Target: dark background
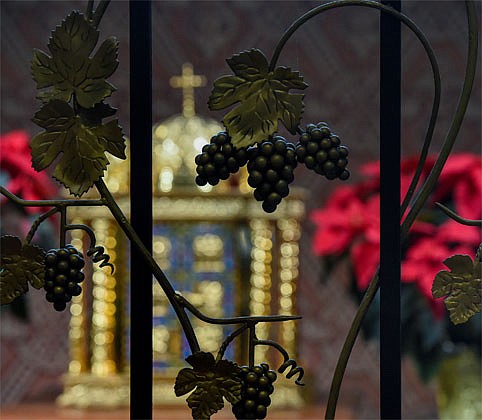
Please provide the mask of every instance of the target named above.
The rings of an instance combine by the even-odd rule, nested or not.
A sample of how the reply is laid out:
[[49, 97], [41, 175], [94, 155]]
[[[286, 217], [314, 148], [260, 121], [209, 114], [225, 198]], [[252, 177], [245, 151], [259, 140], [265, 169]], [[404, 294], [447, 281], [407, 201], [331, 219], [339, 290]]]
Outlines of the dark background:
[[[378, 159], [379, 71], [378, 12], [372, 9], [351, 7], [330, 11], [309, 21], [288, 43], [278, 63], [301, 71], [310, 87], [305, 91], [306, 107], [302, 123], [326, 121], [350, 148], [351, 183], [357, 180], [356, 168], [362, 163]], [[183, 62], [192, 62], [196, 73], [206, 75], [208, 86], [196, 90], [196, 112], [202, 116], [221, 119], [223, 114], [210, 112], [206, 105], [212, 83], [220, 75], [230, 73], [225, 59], [235, 53], [255, 47], [260, 49], [269, 57], [283, 32], [294, 19], [319, 3], [310, 1], [155, 1], [153, 6], [153, 121], [157, 122], [181, 111], [181, 91], [170, 88], [169, 77], [179, 74]], [[320, 261], [310, 253], [313, 226], [307, 216], [302, 237], [300, 276], [298, 287], [299, 312], [305, 318], [300, 323], [300, 361], [306, 368], [309, 393], [313, 401], [326, 403], [331, 377], [344, 337], [353, 317], [355, 305], [344, 289], [349, 268], [342, 266], [335, 278], [322, 279]], [[68, 357], [67, 336], [67, 319], [44, 305], [40, 294], [30, 293], [28, 299], [31, 323], [20, 322], [4, 310], [1, 323], [1, 396], [3, 405], [27, 399], [52, 397], [60, 391], [60, 375], [66, 370]], [[23, 128], [33, 135], [38, 130], [30, 120], [40, 104], [35, 100], [36, 87], [30, 76], [30, 61], [33, 48], [46, 50], [49, 33], [72, 9], [85, 10], [86, 1], [9, 1], [1, 0], [1, 133]], [[442, 97], [440, 114], [431, 151], [436, 153], [448, 129], [462, 86], [467, 46], [465, 9], [463, 1], [403, 1], [403, 11], [414, 20], [430, 40], [439, 60], [442, 77]], [[414, 35], [403, 29], [403, 115], [402, 128], [403, 156], [418, 154], [427, 127], [433, 96], [433, 83], [428, 59]], [[358, 419], [378, 417], [378, 350], [376, 344], [359, 339], [347, 371], [340, 402], [354, 411]], [[119, 108], [118, 116], [125, 132], [129, 133], [129, 95], [128, 2], [113, 0], [100, 26], [102, 40], [114, 34], [120, 41], [119, 68], [110, 80], [118, 88], [108, 102]], [[432, 418], [436, 416], [434, 385], [422, 386], [408, 360], [404, 364], [404, 418]], [[454, 150], [481, 153], [481, 93], [479, 60], [479, 71], [466, 117]], [[328, 182], [309, 171], [298, 169], [295, 183], [308, 189], [307, 213], [324, 204], [327, 194], [341, 182]]]

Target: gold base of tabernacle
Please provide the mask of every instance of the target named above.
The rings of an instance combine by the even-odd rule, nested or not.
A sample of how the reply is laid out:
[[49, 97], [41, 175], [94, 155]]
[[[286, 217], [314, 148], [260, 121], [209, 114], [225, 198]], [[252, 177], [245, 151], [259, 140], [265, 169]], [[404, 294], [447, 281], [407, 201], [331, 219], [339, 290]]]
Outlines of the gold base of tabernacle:
[[[86, 373], [84, 374], [68, 375], [64, 376], [64, 393], [57, 398], [57, 404], [64, 407], [87, 408], [98, 408], [113, 409], [129, 405], [129, 374], [123, 374], [110, 375], [103, 377]], [[292, 381], [279, 376], [275, 384], [275, 390], [272, 396], [272, 407], [300, 408], [304, 405], [300, 390]], [[175, 376], [174, 371], [172, 376], [154, 376], [153, 393], [153, 404], [157, 406], [166, 405], [185, 405], [186, 396], [176, 397], [174, 391]]]

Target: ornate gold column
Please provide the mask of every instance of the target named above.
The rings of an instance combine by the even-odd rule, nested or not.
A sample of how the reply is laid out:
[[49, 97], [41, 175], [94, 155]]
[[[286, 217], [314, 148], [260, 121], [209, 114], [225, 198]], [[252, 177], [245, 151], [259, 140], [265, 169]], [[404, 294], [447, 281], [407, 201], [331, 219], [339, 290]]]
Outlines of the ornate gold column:
[[[93, 307], [91, 339], [91, 370], [93, 375], [98, 376], [106, 376], [116, 373], [116, 351], [114, 342], [116, 325], [116, 278], [110, 272], [108, 268], [102, 268], [94, 267], [93, 280], [93, 288], [92, 292], [94, 300]], [[100, 218], [92, 221], [92, 226], [96, 234], [97, 240], [105, 246], [105, 251], [110, 257], [110, 262], [116, 265], [116, 253], [115, 249], [117, 242], [115, 235], [114, 221], [108, 219]]]
[[[271, 276], [272, 270], [271, 266], [272, 260], [273, 236], [273, 228], [270, 220], [256, 219], [249, 222], [251, 233], [252, 251], [251, 249], [250, 308], [250, 315], [266, 315], [270, 314], [271, 300]], [[256, 326], [256, 334], [259, 339], [269, 339], [270, 323], [261, 323]], [[267, 346], [257, 346], [255, 354], [255, 363], [260, 363], [267, 360]]]
[[[86, 335], [88, 321], [86, 317], [86, 312], [88, 309], [88, 304], [86, 301], [84, 291], [79, 296], [72, 297], [72, 302], [70, 306], [70, 311], [71, 315], [69, 336], [70, 348], [70, 360], [68, 370], [68, 375], [77, 375], [89, 371], [88, 354], [88, 341]], [[79, 230], [73, 230], [71, 233], [71, 244], [82, 253], [85, 255], [86, 250], [83, 245], [83, 232]], [[73, 219], [72, 224], [82, 224], [82, 219]]]
[[[296, 314], [296, 284], [298, 277], [298, 268], [299, 262], [298, 258], [299, 252], [300, 227], [297, 219], [281, 219], [277, 221], [277, 225], [280, 237], [279, 256], [279, 315], [291, 315]], [[293, 357], [297, 357], [296, 340], [296, 330], [295, 321], [288, 321], [280, 324], [280, 343], [288, 352]]]

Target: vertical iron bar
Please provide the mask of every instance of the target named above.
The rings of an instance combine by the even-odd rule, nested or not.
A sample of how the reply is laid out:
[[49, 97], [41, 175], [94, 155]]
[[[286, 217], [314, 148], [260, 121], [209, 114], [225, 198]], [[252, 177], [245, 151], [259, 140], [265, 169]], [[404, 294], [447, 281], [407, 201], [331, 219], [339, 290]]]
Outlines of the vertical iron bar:
[[[131, 157], [130, 191], [131, 197], [131, 224], [148, 250], [152, 253], [152, 76], [151, 7], [151, 0], [129, 0], [130, 48], [130, 109]], [[142, 255], [135, 247], [131, 247], [131, 330], [130, 390], [130, 419], [152, 419], [152, 275], [150, 267], [144, 263]]]
[[[400, 183], [401, 95], [401, 44], [400, 21], [383, 12], [380, 23], [380, 159], [381, 163], [380, 224], [380, 337], [380, 411], [381, 419], [401, 419], [401, 368], [400, 265]], [[400, 11], [402, 3], [398, 0], [388, 0], [381, 3]]]

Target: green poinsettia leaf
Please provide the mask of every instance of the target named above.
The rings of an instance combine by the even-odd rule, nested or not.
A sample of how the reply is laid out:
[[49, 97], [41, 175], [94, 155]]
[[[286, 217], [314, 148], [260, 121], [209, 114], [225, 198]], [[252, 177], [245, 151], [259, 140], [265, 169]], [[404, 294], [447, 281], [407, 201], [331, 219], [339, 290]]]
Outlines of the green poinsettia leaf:
[[180, 371], [176, 379], [175, 386], [175, 392], [176, 396], [181, 396], [195, 389], [195, 390], [187, 399], [188, 405], [192, 410], [193, 419], [209, 419], [211, 415], [215, 413], [224, 406], [223, 397], [234, 405], [241, 400], [241, 388], [242, 384], [240, 376], [240, 369], [238, 365], [232, 361], [224, 360], [215, 361], [214, 357], [211, 353], [203, 352], [197, 352], [186, 359], [194, 368], [185, 368]]
[[45, 102], [57, 99], [69, 102], [73, 94], [81, 107], [90, 108], [112, 94], [115, 89], [112, 85], [105, 81], [114, 72], [118, 65], [118, 42], [113, 38], [106, 39], [92, 58], [89, 57], [98, 41], [99, 33], [80, 12], [72, 12], [52, 33], [48, 46], [52, 56], [39, 50], [34, 51], [31, 66], [32, 75], [37, 84], [38, 89], [50, 88], [52, 89], [39, 93], [38, 98]]
[[80, 116], [75, 116], [73, 110], [67, 103], [60, 101], [51, 101], [46, 104], [34, 115], [34, 121], [47, 130], [33, 137], [30, 144], [32, 151], [32, 164], [35, 170], [41, 171], [56, 161], [53, 176], [70, 190], [73, 195], [80, 196], [88, 190], [95, 182], [101, 178], [109, 162], [105, 155], [105, 151], [119, 158], [125, 159], [125, 139], [116, 119], [105, 124], [94, 127], [84, 125]]
[[480, 263], [477, 259], [474, 261], [467, 255], [454, 255], [443, 262], [449, 267], [451, 271], [441, 270], [435, 277], [432, 287], [432, 293], [434, 298], [443, 298], [451, 320], [454, 324], [458, 324], [466, 322], [474, 315], [482, 310], [482, 285]]
[[278, 130], [279, 119], [291, 133], [295, 133], [303, 111], [303, 95], [290, 93], [290, 89], [305, 89], [307, 86], [299, 72], [283, 67], [278, 67], [271, 72], [265, 56], [260, 50], [252, 49], [233, 56], [227, 61], [235, 75], [231, 76], [224, 76], [216, 80], [211, 94], [208, 101], [208, 105], [211, 110], [220, 110], [239, 103], [224, 117], [223, 122], [232, 139], [232, 143], [238, 147], [245, 147], [266, 139]]
[[201, 383], [191, 395], [187, 399], [188, 405], [192, 410], [192, 416], [194, 420], [203, 420], [210, 419], [211, 416], [224, 407], [224, 403], [223, 398], [216, 385], [212, 383]]
[[44, 263], [45, 251], [37, 246], [31, 245], [23, 245], [18, 237], [6, 235], [1, 237], [1, 258], [0, 281], [0, 300], [2, 305], [10, 303], [18, 297], [28, 291], [28, 283], [38, 289], [44, 286]]

